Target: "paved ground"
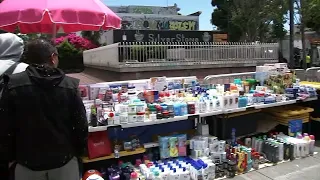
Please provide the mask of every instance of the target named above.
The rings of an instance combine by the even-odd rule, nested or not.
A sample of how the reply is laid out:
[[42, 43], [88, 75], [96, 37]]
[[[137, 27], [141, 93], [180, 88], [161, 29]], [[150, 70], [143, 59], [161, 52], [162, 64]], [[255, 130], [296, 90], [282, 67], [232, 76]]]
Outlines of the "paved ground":
[[295, 160], [291, 162], [285, 163], [280, 164], [275, 166], [269, 167], [238, 176], [232, 179], [235, 180], [320, 180], [320, 142], [317, 142], [317, 146], [315, 151], [319, 153], [316, 155], [302, 159]]

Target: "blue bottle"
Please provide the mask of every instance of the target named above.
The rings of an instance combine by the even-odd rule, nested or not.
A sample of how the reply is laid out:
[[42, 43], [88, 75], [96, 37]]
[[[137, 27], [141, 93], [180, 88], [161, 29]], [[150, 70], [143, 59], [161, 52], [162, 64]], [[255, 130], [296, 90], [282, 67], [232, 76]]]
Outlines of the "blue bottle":
[[188, 114], [188, 112], [187, 103], [183, 102], [180, 104], [181, 112], [180, 111], [181, 114], [179, 115], [184, 116]]
[[181, 104], [177, 102], [178, 103], [174, 103], [173, 107], [174, 105], [174, 112], [175, 116], [181, 116]]
[[238, 100], [238, 106], [239, 108], [246, 107], [247, 107], [248, 103], [248, 98], [245, 96], [240, 96]]

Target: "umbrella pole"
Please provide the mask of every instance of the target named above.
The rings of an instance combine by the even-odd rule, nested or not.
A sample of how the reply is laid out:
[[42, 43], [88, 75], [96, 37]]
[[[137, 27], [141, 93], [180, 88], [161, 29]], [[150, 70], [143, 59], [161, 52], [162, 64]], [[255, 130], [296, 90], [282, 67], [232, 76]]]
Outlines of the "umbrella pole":
[[56, 37], [57, 29], [56, 28], [56, 24], [54, 23], [53, 25], [52, 38], [53, 39], [57, 38]]

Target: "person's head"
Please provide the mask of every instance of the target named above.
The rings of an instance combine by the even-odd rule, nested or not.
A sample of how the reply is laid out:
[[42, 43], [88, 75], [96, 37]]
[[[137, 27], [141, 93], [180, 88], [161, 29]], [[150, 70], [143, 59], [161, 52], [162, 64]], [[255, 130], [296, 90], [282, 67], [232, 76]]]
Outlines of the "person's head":
[[0, 36], [0, 61], [4, 60], [8, 61], [9, 60], [16, 62], [20, 61], [20, 58], [23, 52], [24, 48], [24, 43], [22, 39], [16, 35], [11, 33], [1, 33]]
[[53, 67], [57, 67], [59, 62], [58, 56], [58, 52], [56, 48], [50, 41], [43, 39], [36, 39], [27, 43], [25, 47], [24, 57], [24, 61], [30, 64], [48, 65], [49, 66]]

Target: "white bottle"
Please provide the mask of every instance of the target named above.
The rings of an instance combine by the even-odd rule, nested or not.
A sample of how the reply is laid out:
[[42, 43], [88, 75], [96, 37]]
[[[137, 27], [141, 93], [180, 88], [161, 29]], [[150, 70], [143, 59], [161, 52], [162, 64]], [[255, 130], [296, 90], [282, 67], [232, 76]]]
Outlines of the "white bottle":
[[235, 93], [232, 94], [233, 99], [233, 103], [234, 101], [232, 108], [234, 109], [238, 108], [239, 98], [239, 94]]
[[218, 97], [217, 95], [216, 102], [215, 106], [217, 110], [224, 110], [224, 100], [223, 95], [219, 95]]
[[207, 105], [205, 101], [204, 100], [200, 100], [199, 105], [199, 113], [205, 113], [207, 110], [207, 106], [205, 105]]
[[189, 170], [191, 179], [194, 180], [196, 179], [196, 175], [194, 166], [190, 165], [190, 166]]
[[196, 167], [195, 171], [196, 170], [195, 174], [196, 172], [196, 176], [195, 176], [197, 180], [199, 179], [203, 179], [203, 176], [202, 167]]
[[203, 164], [202, 169], [202, 179], [205, 180], [209, 180], [209, 176], [210, 172], [209, 169], [208, 164]]
[[162, 170], [161, 175], [162, 179], [165, 180], [169, 180], [169, 176], [170, 172], [167, 170]]
[[229, 96], [231, 96], [227, 93], [225, 93], [222, 97], [222, 108], [225, 109], [230, 109], [229, 104]]
[[213, 163], [208, 163], [209, 174], [208, 178], [209, 176], [209, 180], [211, 180], [215, 179], [215, 164]]
[[187, 168], [183, 168], [181, 174], [180, 172], [180, 176], [179, 180], [190, 180], [191, 179], [190, 174], [190, 172], [185, 169]]
[[209, 99], [209, 98], [205, 100], [206, 106], [206, 112], [212, 112], [214, 109], [214, 105], [212, 99]]
[[176, 169], [173, 169], [169, 175], [169, 180], [179, 180], [179, 175], [176, 171]]

